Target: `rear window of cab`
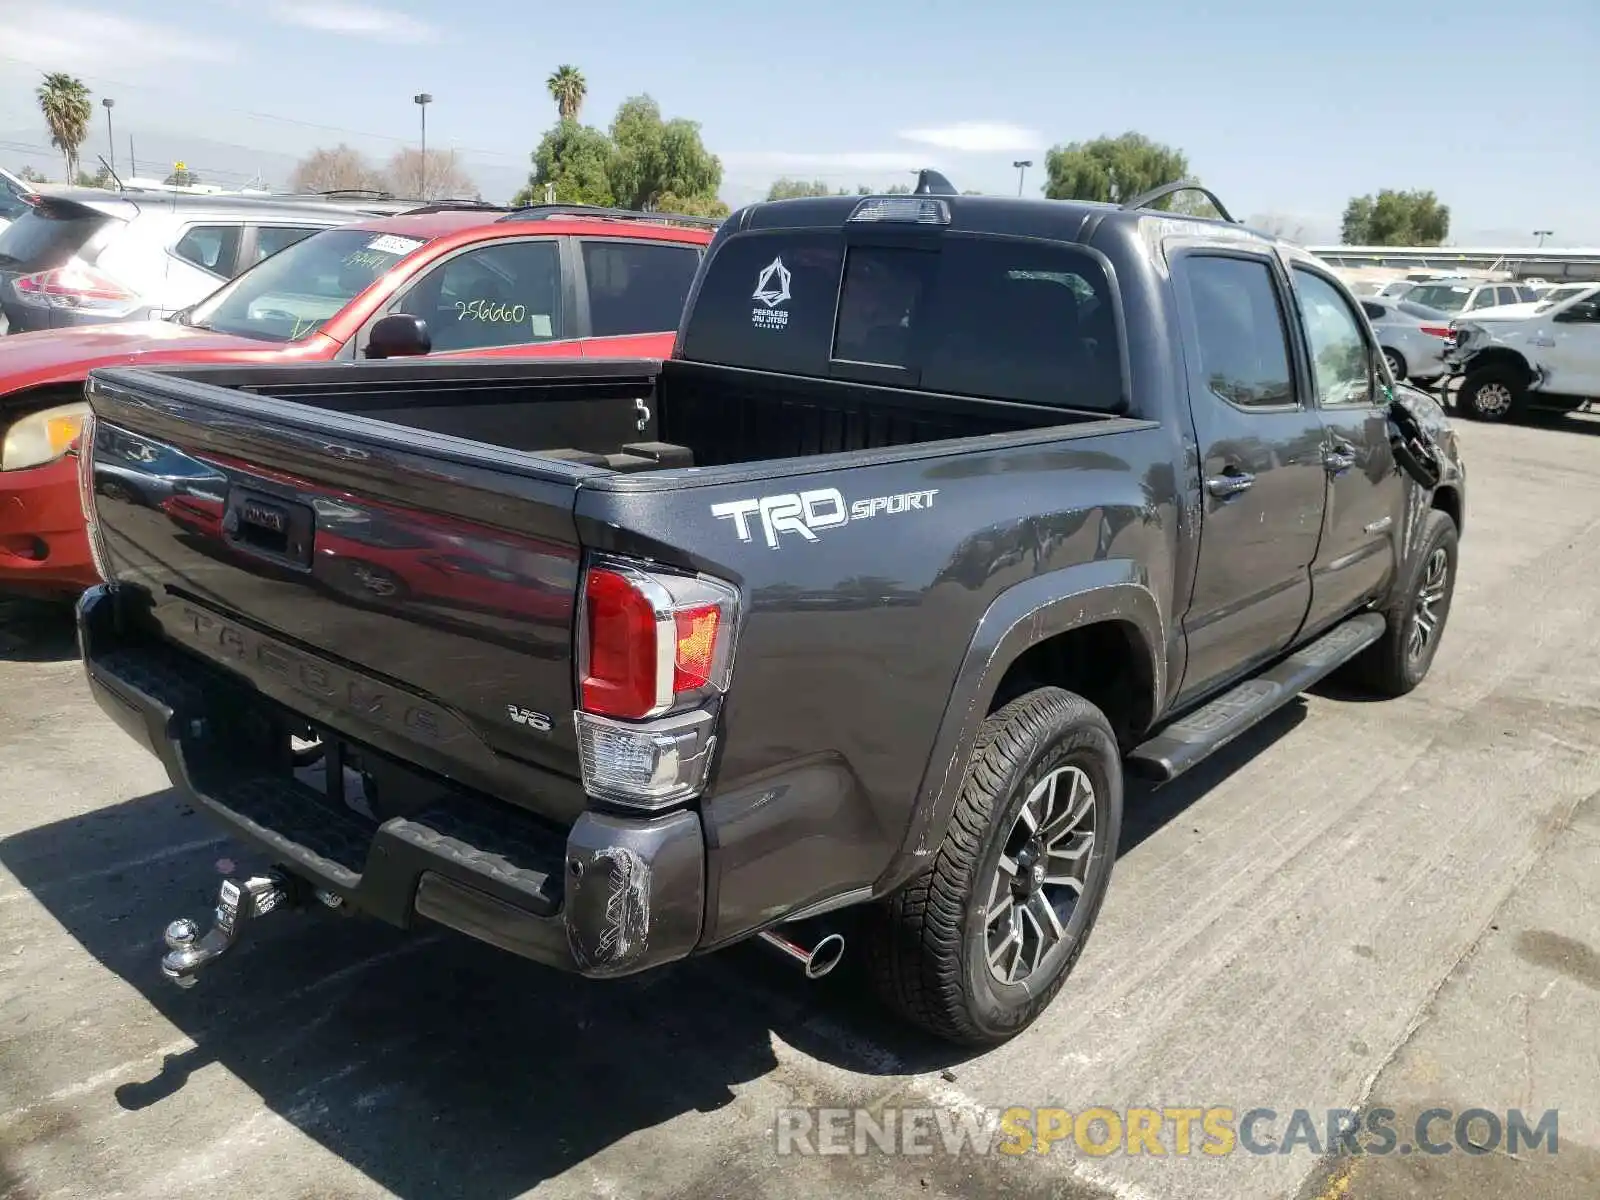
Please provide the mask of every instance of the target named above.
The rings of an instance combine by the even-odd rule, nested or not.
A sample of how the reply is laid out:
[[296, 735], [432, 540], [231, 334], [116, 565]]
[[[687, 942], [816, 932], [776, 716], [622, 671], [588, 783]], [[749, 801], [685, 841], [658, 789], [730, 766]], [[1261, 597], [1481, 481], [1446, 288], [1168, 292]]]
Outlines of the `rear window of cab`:
[[687, 359], [760, 370], [879, 383], [931, 391], [1110, 412], [1124, 408], [1120, 323], [1104, 261], [1084, 249], [1054, 243], [946, 232], [936, 237], [860, 240], [832, 230], [777, 230], [731, 235], [712, 255], [686, 324], [679, 353]]

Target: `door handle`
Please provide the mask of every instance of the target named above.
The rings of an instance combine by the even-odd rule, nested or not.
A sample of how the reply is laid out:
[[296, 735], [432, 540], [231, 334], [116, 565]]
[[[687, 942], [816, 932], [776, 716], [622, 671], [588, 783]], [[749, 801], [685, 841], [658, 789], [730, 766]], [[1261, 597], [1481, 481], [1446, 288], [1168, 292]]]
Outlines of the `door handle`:
[[1355, 466], [1355, 449], [1346, 443], [1338, 443], [1323, 448], [1322, 460], [1325, 467], [1330, 473], [1338, 474]]
[[1226, 498], [1246, 492], [1255, 483], [1255, 475], [1230, 468], [1222, 474], [1205, 479], [1206, 490], [1214, 497]]

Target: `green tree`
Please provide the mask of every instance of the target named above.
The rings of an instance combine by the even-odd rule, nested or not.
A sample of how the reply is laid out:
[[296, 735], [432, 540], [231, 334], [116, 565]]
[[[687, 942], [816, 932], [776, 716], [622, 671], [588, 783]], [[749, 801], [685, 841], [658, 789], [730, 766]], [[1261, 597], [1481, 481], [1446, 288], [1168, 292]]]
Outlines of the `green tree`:
[[554, 185], [554, 201], [563, 204], [589, 204], [611, 207], [616, 202], [610, 181], [610, 169], [615, 147], [604, 132], [572, 120], [562, 122], [547, 131], [532, 155], [533, 168], [528, 185], [513, 198], [513, 205], [544, 203], [549, 183]]
[[663, 199], [670, 196], [681, 211], [684, 204], [713, 205], [722, 179], [721, 161], [704, 147], [697, 122], [681, 118], [664, 121], [658, 104], [646, 94], [624, 100], [611, 125], [610, 136], [613, 147], [609, 177], [615, 200], [621, 207], [643, 210], [663, 208]]
[[822, 180], [807, 182], [803, 180], [780, 177], [769, 188], [766, 199], [770, 201], [793, 198], [826, 196], [834, 194], [833, 189]]
[[164, 184], [176, 186], [195, 186], [202, 183], [200, 175], [185, 168], [176, 170], [163, 179]]
[[[1085, 142], [1075, 142], [1051, 148], [1047, 153], [1045, 196], [1052, 199], [1069, 199], [1121, 203], [1151, 189], [1188, 177], [1188, 162], [1182, 151], [1157, 143], [1137, 132], [1128, 132], [1116, 137], [1104, 136]], [[1186, 193], [1157, 202], [1155, 208], [1182, 211], [1187, 207], [1199, 207], [1192, 201], [1185, 202]]]
[[111, 182], [111, 175], [108, 167], [102, 166], [93, 174], [80, 170], [75, 181], [78, 186], [96, 188], [107, 188]]
[[18, 173], [18, 178], [28, 183], [44, 183], [49, 182], [48, 178], [40, 171], [27, 164]]
[[559, 122], [576, 122], [588, 89], [582, 73], [574, 66], [563, 63], [548, 77], [546, 84], [549, 92], [557, 106]]
[[1352, 197], [1343, 214], [1341, 238], [1345, 245], [1403, 245], [1426, 246], [1442, 244], [1449, 233], [1450, 208], [1441, 204], [1432, 190], [1401, 191], [1384, 188], [1375, 195]]
[[82, 81], [66, 73], [54, 72], [43, 75], [44, 82], [35, 90], [38, 102], [51, 136], [51, 143], [63, 153], [66, 169], [65, 180], [74, 180], [78, 173], [79, 149], [87, 137], [92, 111], [91, 94]]

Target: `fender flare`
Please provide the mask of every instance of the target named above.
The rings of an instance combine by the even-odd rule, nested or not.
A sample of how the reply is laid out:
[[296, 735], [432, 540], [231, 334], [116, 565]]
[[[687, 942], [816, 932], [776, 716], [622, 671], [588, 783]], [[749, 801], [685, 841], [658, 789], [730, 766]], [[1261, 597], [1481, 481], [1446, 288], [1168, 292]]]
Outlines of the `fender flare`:
[[1020, 582], [998, 595], [980, 619], [958, 671], [918, 790], [901, 847], [873, 889], [881, 895], [915, 872], [938, 849], [953, 812], [967, 762], [981, 724], [1006, 670], [1029, 648], [1053, 636], [1088, 625], [1114, 621], [1135, 626], [1149, 659], [1149, 677], [1153, 683], [1152, 712], [1158, 710], [1167, 691], [1166, 625], [1160, 604], [1148, 585], [1143, 568], [1131, 559], [1107, 559], [1069, 567]]

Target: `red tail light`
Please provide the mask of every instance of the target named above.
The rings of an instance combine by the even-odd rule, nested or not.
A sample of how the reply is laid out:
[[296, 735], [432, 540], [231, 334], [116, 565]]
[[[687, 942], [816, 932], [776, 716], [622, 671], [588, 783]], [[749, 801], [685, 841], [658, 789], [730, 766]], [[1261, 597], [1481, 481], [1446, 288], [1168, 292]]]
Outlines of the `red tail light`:
[[580, 638], [580, 706], [587, 713], [627, 720], [646, 719], [691, 706], [725, 690], [730, 669], [738, 596], [727, 584], [704, 577], [679, 576], [649, 571], [625, 563], [593, 565], [586, 573]]
[[1422, 332], [1448, 340], [1454, 336], [1453, 330], [1446, 326], [1428, 325], [1423, 325], [1421, 328]]
[[103, 273], [81, 263], [73, 262], [62, 267], [17, 277], [11, 283], [20, 303], [33, 307], [75, 309], [107, 314], [118, 314], [137, 306], [140, 297]]
[[704, 789], [712, 759], [720, 698], [728, 689], [739, 620], [739, 594], [732, 586], [710, 577], [670, 574], [619, 559], [607, 558], [592, 561], [584, 578], [577, 634], [579, 709], [574, 715], [584, 787], [590, 796], [652, 812], [691, 800]]

